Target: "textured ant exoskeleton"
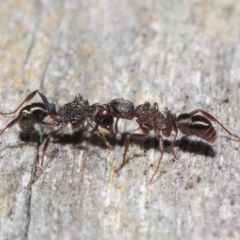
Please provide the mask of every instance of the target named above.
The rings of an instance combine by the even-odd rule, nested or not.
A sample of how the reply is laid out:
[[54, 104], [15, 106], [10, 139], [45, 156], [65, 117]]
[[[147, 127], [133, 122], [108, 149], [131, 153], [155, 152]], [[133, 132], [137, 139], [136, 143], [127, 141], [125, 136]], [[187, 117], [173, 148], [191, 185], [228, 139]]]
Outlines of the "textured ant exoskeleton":
[[[134, 108], [133, 103], [123, 99], [114, 99], [107, 105], [111, 112], [112, 116], [117, 118], [115, 128], [118, 132], [117, 122], [120, 118], [132, 120], [134, 117], [143, 133], [132, 133], [127, 135], [125, 142], [125, 147], [123, 155], [123, 160], [119, 168], [114, 171], [119, 172], [126, 164], [126, 155], [129, 148], [130, 138], [144, 138], [148, 137], [151, 130], [155, 130], [154, 131], [159, 142], [160, 152], [160, 157], [155, 171], [150, 181], [151, 183], [159, 168], [164, 151], [163, 150], [163, 142], [162, 135], [166, 137], [170, 136], [172, 131], [174, 131], [175, 135], [171, 145], [171, 150], [173, 154], [175, 159], [178, 160], [174, 152], [173, 148], [178, 134], [178, 130], [184, 134], [189, 135], [193, 135], [201, 138], [209, 142], [214, 142], [216, 138], [216, 131], [212, 123], [213, 122], [218, 124], [230, 135], [236, 138], [240, 139], [240, 137], [232, 133], [225, 127], [214, 117], [210, 114], [203, 110], [199, 109], [193, 110], [192, 112], [188, 113], [181, 114], [177, 117], [169, 111], [167, 111], [166, 117], [159, 111], [157, 102], [153, 104], [153, 107], [148, 101]], [[198, 115], [199, 112], [203, 115]]]
[[122, 98], [118, 98], [110, 101], [110, 103], [104, 105], [109, 109], [111, 116], [116, 118], [115, 127], [115, 134], [116, 134], [118, 139], [120, 140], [121, 139], [121, 135], [119, 133], [118, 127], [118, 123], [119, 119], [126, 119], [130, 120], [133, 119], [134, 105], [131, 101], [126, 100]]
[[[88, 100], [84, 98], [78, 93], [73, 101], [64, 105], [56, 113], [55, 104], [49, 103], [44, 93], [40, 90], [36, 90], [29, 94], [25, 100], [12, 112], [8, 113], [4, 113], [0, 112], [1, 115], [7, 115], [12, 114], [16, 112], [21, 108], [23, 104], [30, 100], [38, 93], [44, 102], [39, 102], [30, 104], [22, 108], [19, 113], [18, 117], [9, 123], [0, 133], [0, 135], [7, 129], [18, 123], [22, 131], [29, 133], [35, 132], [34, 124], [41, 124], [46, 126], [59, 127], [55, 130], [51, 131], [48, 135], [43, 147], [42, 155], [40, 165], [41, 167], [43, 164], [44, 155], [47, 149], [50, 139], [58, 134], [69, 124], [73, 130], [80, 128], [86, 121], [93, 129], [90, 134], [97, 133], [109, 149], [113, 149], [113, 146], [108, 142], [103, 134], [99, 131], [98, 127], [101, 127], [105, 129], [113, 136], [113, 118], [108, 110], [104, 105], [96, 104], [89, 106]], [[48, 116], [52, 117], [52, 122], [46, 122], [42, 121]]]

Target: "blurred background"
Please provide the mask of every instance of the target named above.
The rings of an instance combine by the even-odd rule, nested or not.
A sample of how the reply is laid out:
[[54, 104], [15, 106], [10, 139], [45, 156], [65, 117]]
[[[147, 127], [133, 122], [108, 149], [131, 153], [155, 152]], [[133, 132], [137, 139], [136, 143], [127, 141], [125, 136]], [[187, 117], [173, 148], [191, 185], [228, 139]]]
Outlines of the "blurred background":
[[[42, 89], [50, 101], [56, 104], [57, 109], [66, 103], [72, 101], [77, 93], [81, 93], [92, 104], [96, 102], [106, 103], [115, 98], [120, 97], [133, 101], [136, 106], [145, 102], [158, 103], [160, 111], [164, 114], [169, 110], [178, 115], [199, 108], [206, 109], [234, 133], [240, 135], [239, 113], [240, 89], [240, 5], [237, 1], [209, 0], [167, 0], [100, 1], [70, 0], [51, 1], [43, 0], [13, 0], [8, 2], [0, 1], [0, 108], [4, 113], [14, 110], [29, 93], [37, 89]], [[211, 145], [197, 138], [184, 138], [180, 133], [177, 145], [174, 150], [181, 162], [177, 163], [167, 147], [155, 183], [149, 184], [160, 154], [154, 134], [148, 139], [141, 141], [133, 141], [128, 152], [128, 163], [118, 175], [113, 171], [121, 162], [124, 149], [124, 139], [120, 141], [108, 138], [115, 148], [112, 152], [103, 145], [96, 134], [88, 140], [82, 132], [79, 140], [70, 137], [59, 142], [51, 143], [47, 151], [42, 175], [36, 182], [32, 182], [43, 146], [42, 134], [49, 130], [42, 127], [34, 137], [21, 137], [20, 128], [16, 125], [0, 136], [0, 239], [187, 239], [240, 239], [240, 201], [239, 142], [226, 137], [227, 133], [223, 131], [217, 126], [218, 137], [216, 143]], [[122, 132], [131, 132], [137, 128], [134, 121], [121, 120], [119, 125]], [[0, 129], [4, 128], [15, 116], [0, 116]], [[37, 95], [31, 102], [41, 101]]]

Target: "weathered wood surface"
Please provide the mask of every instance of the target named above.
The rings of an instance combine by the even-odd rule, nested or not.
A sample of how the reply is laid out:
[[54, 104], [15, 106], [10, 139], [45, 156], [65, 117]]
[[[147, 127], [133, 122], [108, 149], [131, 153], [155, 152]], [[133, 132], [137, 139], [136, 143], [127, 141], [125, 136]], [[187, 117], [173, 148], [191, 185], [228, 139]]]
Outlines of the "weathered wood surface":
[[[131, 100], [137, 105], [147, 101], [158, 102], [161, 111], [168, 109], [177, 114], [190, 111], [196, 108], [203, 108], [219, 118], [231, 130], [240, 135], [239, 111], [240, 91], [240, 4], [236, 1], [213, 0], [209, 1], [142, 1], [79, 1], [75, 0], [61, 1], [34, 1], [21, 0], [0, 2], [0, 34], [1, 38], [0, 85], [1, 98], [0, 109], [5, 112], [12, 110], [33, 90], [41, 88], [52, 102], [56, 103], [58, 109], [64, 103], [72, 101], [76, 94], [80, 93], [92, 103], [98, 102], [105, 103], [114, 98], [121, 97]], [[122, 162], [123, 143], [109, 138], [115, 148], [112, 152], [104, 146], [97, 136], [87, 139], [82, 132], [79, 138], [64, 137], [57, 142], [50, 144], [47, 151], [42, 175], [35, 183], [31, 181], [36, 173], [39, 157], [42, 151], [42, 134], [23, 137], [17, 125], [0, 136], [0, 239], [240, 239], [240, 177], [239, 142], [226, 137], [226, 133], [217, 126], [218, 136], [216, 143], [212, 146], [196, 138], [179, 138], [175, 151], [182, 163], [177, 163], [167, 147], [155, 184], [148, 184], [160, 155], [153, 136], [147, 141], [135, 141], [131, 144], [128, 156], [129, 162], [118, 175], [112, 171]], [[121, 131], [127, 132], [135, 129], [136, 125], [127, 121], [121, 121]], [[15, 116], [0, 116], [0, 130]], [[40, 101], [37, 96], [33, 101]]]

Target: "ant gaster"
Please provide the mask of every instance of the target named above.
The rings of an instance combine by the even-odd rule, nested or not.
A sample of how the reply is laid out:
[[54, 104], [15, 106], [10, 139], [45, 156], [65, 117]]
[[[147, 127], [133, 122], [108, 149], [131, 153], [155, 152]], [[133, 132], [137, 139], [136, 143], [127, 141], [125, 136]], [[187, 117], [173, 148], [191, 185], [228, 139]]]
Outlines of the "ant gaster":
[[[126, 155], [128, 151], [131, 138], [144, 138], [148, 137], [151, 130], [155, 130], [154, 131], [159, 142], [160, 152], [160, 157], [155, 171], [150, 181], [151, 183], [159, 168], [162, 158], [164, 152], [163, 149], [163, 142], [162, 135], [166, 137], [170, 137], [172, 131], [176, 132], [175, 133], [174, 138], [171, 145], [171, 150], [173, 154], [175, 159], [178, 160], [174, 152], [173, 148], [175, 144], [178, 133], [178, 130], [184, 134], [189, 135], [193, 135], [201, 138], [207, 141], [213, 143], [216, 139], [216, 131], [212, 123], [213, 122], [218, 124], [230, 135], [236, 138], [240, 139], [240, 137], [230, 132], [224, 125], [220, 123], [217, 119], [207, 112], [201, 109], [196, 109], [189, 113], [185, 113], [181, 114], [177, 117], [169, 111], [167, 111], [166, 117], [159, 111], [158, 106], [156, 102], [152, 106], [148, 101], [140, 105], [135, 108], [132, 102], [119, 98], [111, 101], [106, 105], [110, 110], [112, 116], [118, 118], [115, 124], [115, 128], [118, 133], [117, 123], [120, 118], [132, 120], [134, 117], [143, 133], [131, 133], [127, 135], [125, 142], [125, 147], [123, 155], [123, 160], [119, 168], [114, 171], [116, 172], [120, 171], [126, 164]], [[199, 115], [198, 113], [203, 114]]]
[[21, 108], [23, 104], [29, 101], [37, 94], [40, 96], [43, 102], [39, 102], [30, 104], [22, 108], [19, 113], [17, 117], [12, 121], [3, 129], [0, 132], [0, 136], [6, 129], [10, 128], [17, 123], [23, 132], [30, 133], [31, 133], [35, 132], [35, 128], [34, 125], [36, 124], [51, 125], [48, 123], [42, 121], [48, 116], [55, 115], [56, 113], [54, 104], [48, 102], [47, 98], [41, 90], [35, 90], [26, 97], [26, 98], [14, 111], [7, 113], [0, 112], [0, 115], [10, 115], [15, 113]]
[[[47, 149], [50, 139], [54, 137], [58, 134], [69, 124], [73, 130], [80, 128], [86, 121], [93, 129], [90, 134], [97, 133], [106, 145], [108, 147], [113, 150], [113, 146], [108, 142], [103, 134], [99, 131], [98, 127], [101, 127], [105, 129], [109, 132], [112, 137], [113, 133], [113, 118], [110, 114], [109, 110], [104, 106], [99, 104], [95, 104], [89, 107], [88, 99], [83, 99], [83, 97], [78, 93], [73, 101], [64, 105], [56, 112], [54, 104], [48, 102], [47, 98], [44, 93], [40, 90], [35, 90], [27, 96], [25, 100], [13, 111], [9, 113], [4, 113], [0, 112], [1, 115], [9, 115], [17, 112], [21, 108], [23, 104], [29, 101], [37, 94], [39, 94], [43, 102], [39, 102], [30, 104], [24, 107], [20, 110], [19, 115], [4, 128], [0, 133], [0, 135], [7, 129], [18, 123], [22, 131], [27, 133], [31, 133], [35, 132], [34, 124], [41, 124], [47, 126], [58, 127], [57, 130], [51, 131], [48, 135], [43, 148], [40, 166], [44, 165], [43, 164], [44, 155]], [[46, 122], [42, 121], [48, 116], [53, 119], [51, 122]]]

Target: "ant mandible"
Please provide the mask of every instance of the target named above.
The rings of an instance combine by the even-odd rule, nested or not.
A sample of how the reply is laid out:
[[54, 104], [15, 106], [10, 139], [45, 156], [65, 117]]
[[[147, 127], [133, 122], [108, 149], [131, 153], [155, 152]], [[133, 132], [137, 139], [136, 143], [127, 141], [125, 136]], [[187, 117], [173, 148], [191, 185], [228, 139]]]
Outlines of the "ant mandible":
[[135, 118], [135, 119], [143, 133], [131, 133], [127, 135], [125, 141], [125, 145], [122, 162], [119, 168], [115, 169], [115, 172], [119, 172], [126, 164], [126, 157], [129, 147], [130, 139], [135, 138], [144, 138], [148, 137], [151, 130], [154, 130], [156, 136], [158, 140], [160, 149], [160, 156], [155, 172], [151, 178], [150, 183], [152, 182], [160, 166], [161, 161], [164, 153], [163, 148], [163, 142], [162, 135], [169, 138], [173, 130], [175, 133], [174, 138], [171, 145], [171, 150], [173, 155], [176, 160], [178, 159], [174, 152], [173, 148], [175, 145], [176, 139], [178, 134], [178, 130], [184, 134], [189, 135], [193, 135], [201, 138], [209, 142], [213, 143], [216, 139], [217, 135], [213, 123], [214, 122], [220, 125], [229, 135], [234, 137], [240, 140], [240, 137], [232, 133], [221, 123], [217, 119], [207, 112], [201, 109], [196, 109], [189, 113], [185, 113], [181, 114], [177, 117], [169, 111], [167, 111], [166, 117], [159, 111], [158, 106], [156, 102], [152, 106], [149, 102], [139, 105], [135, 108], [133, 103], [129, 101], [122, 98], [113, 99], [110, 103], [105, 105], [109, 108], [110, 112], [113, 117], [117, 118], [115, 125], [115, 130], [118, 134], [118, 126], [117, 126], [119, 118], [131, 120]]
[[[0, 115], [8, 115], [16, 113], [23, 105], [25, 103], [29, 101], [38, 93], [43, 102], [34, 103], [27, 105], [21, 109], [17, 117], [13, 120], [4, 128], [0, 132], [0, 136], [7, 129], [13, 127], [17, 123], [22, 131], [28, 133], [32, 133], [36, 131], [34, 125], [39, 124], [50, 127], [58, 127], [58, 129], [51, 131], [48, 135], [46, 140], [44, 144], [41, 158], [40, 167], [42, 167], [45, 153], [49, 144], [50, 139], [54, 137], [62, 131], [69, 123], [73, 130], [80, 128], [86, 121], [93, 129], [90, 134], [97, 133], [108, 148], [113, 149], [113, 147], [98, 128], [101, 127], [105, 129], [109, 132], [112, 137], [113, 133], [113, 118], [110, 113], [108, 109], [104, 106], [97, 103], [89, 106], [88, 100], [84, 98], [78, 93], [73, 101], [64, 105], [56, 112], [54, 103], [49, 103], [47, 98], [43, 92], [39, 89], [29, 94], [25, 99], [14, 111], [7, 113], [0, 112]], [[49, 116], [53, 120], [50, 122], [46, 122], [42, 120]]]

